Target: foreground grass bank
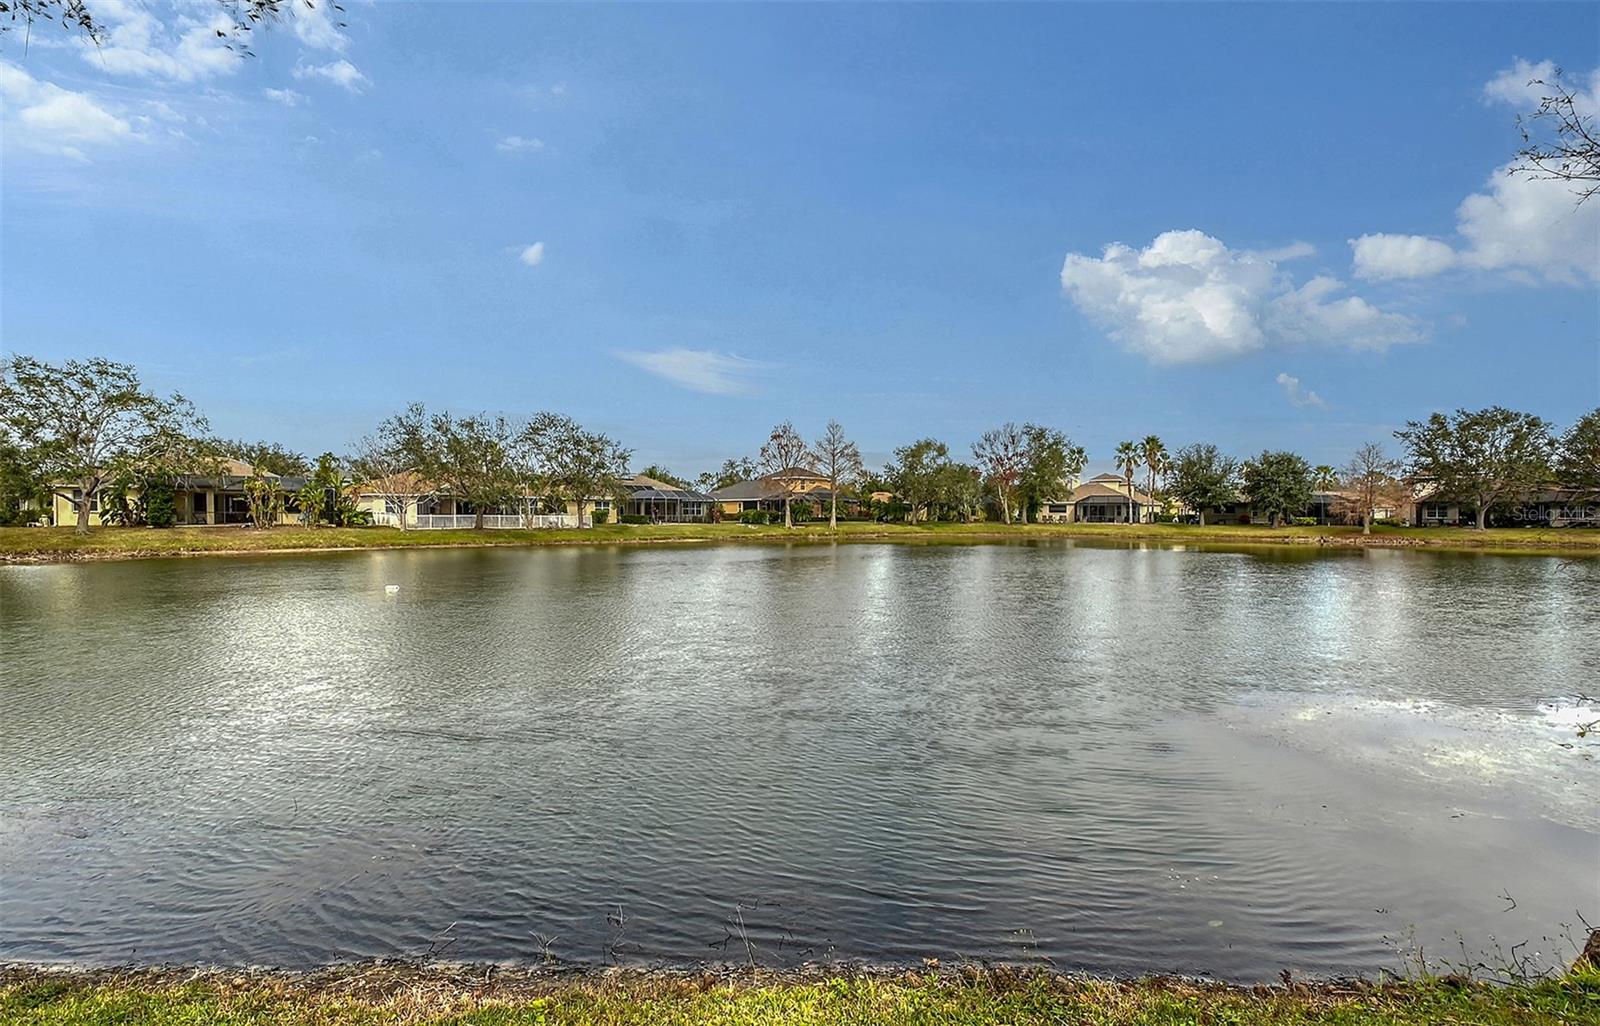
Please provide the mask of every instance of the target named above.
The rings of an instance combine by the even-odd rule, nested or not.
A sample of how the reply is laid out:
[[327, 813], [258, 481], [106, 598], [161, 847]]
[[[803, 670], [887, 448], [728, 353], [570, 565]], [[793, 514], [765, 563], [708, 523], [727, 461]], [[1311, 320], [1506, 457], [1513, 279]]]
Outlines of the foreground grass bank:
[[1452, 528], [1378, 528], [1364, 537], [1357, 528], [1308, 526], [1301, 527], [1071, 524], [1051, 525], [1007, 525], [991, 523], [917, 525], [847, 522], [831, 533], [825, 523], [798, 525], [794, 528], [736, 524], [606, 525], [584, 530], [453, 530], [403, 531], [393, 528], [278, 528], [254, 531], [237, 527], [137, 528], [95, 528], [84, 536], [69, 528], [0, 528], [0, 562], [62, 562], [211, 554], [411, 547], [518, 546], [750, 542], [811, 542], [842, 541], [979, 543], [1052, 539], [1080, 539], [1101, 542], [1238, 545], [1331, 545], [1463, 550], [1551, 551], [1600, 554], [1600, 532], [1577, 529], [1498, 529], [1481, 532]]
[[502, 1026], [622, 1026], [628, 1024], [751, 1026], [1022, 1026], [1026, 1024], [1074, 1024], [1080, 1026], [1211, 1024], [1218, 1026], [1432, 1026], [1545, 1026], [1600, 1023], [1600, 974], [1588, 968], [1558, 979], [1501, 986], [1435, 978], [1393, 983], [1240, 988], [1158, 979], [1124, 982], [1081, 980], [1039, 973], [990, 971], [850, 975], [834, 978], [743, 973], [547, 975], [483, 966], [355, 966], [307, 974], [180, 970], [65, 972], [18, 967], [0, 968], [0, 1022], [22, 1026], [106, 1026], [136, 1022], [153, 1026], [374, 1026], [387, 1023]]

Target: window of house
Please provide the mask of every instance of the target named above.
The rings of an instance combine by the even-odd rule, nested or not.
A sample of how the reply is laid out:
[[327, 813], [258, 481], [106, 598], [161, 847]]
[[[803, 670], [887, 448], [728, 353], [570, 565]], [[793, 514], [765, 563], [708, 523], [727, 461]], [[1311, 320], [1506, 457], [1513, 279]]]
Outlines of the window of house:
[[207, 508], [206, 495], [203, 493], [195, 493], [192, 498], [192, 508], [195, 513], [205, 514]]
[[1069, 505], [1065, 503], [1050, 503], [1048, 506], [1048, 512], [1052, 514], [1066, 514], [1069, 510]]

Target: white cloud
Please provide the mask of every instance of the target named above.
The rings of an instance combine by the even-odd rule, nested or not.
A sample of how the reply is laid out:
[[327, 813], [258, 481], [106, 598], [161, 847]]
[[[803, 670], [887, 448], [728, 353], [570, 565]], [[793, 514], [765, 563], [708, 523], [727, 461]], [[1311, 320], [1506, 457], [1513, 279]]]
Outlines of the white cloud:
[[293, 11], [293, 26], [296, 36], [301, 43], [311, 48], [342, 52], [347, 48], [348, 40], [332, 16], [332, 0], [296, 0], [291, 4]]
[[1457, 208], [1457, 233], [1462, 241], [1457, 246], [1422, 236], [1377, 233], [1351, 240], [1356, 276], [1369, 279], [1424, 277], [1455, 267], [1536, 275], [1549, 281], [1571, 284], [1585, 280], [1600, 281], [1600, 201], [1581, 202], [1571, 183], [1511, 174], [1509, 164], [1497, 169], [1486, 184], [1486, 191], [1468, 196]]
[[1320, 408], [1326, 406], [1324, 401], [1314, 390], [1302, 390], [1300, 379], [1285, 372], [1277, 374], [1276, 382], [1283, 388], [1286, 397], [1293, 406], [1300, 407], [1314, 406]]
[[1295, 241], [1285, 246], [1267, 250], [1253, 251], [1250, 255], [1275, 263], [1281, 263], [1301, 259], [1315, 255], [1317, 249], [1312, 244], [1302, 241]]
[[1232, 250], [1218, 240], [1197, 230], [1163, 232], [1142, 251], [1114, 242], [1097, 258], [1074, 253], [1067, 255], [1061, 273], [1062, 289], [1081, 311], [1100, 324], [1126, 348], [1158, 363], [1179, 363], [1237, 356], [1273, 347], [1318, 342], [1362, 348], [1379, 348], [1420, 338], [1420, 327], [1409, 318], [1377, 309], [1358, 297], [1334, 298], [1345, 287], [1336, 279], [1317, 276], [1298, 289], [1267, 254]]
[[299, 64], [293, 70], [294, 77], [301, 80], [320, 78], [338, 85], [353, 93], [359, 93], [370, 85], [370, 80], [354, 65], [349, 60], [342, 59], [323, 65], [311, 65]]
[[531, 151], [544, 149], [544, 139], [531, 139], [524, 136], [508, 136], [495, 144], [493, 149], [497, 149], [504, 154], [524, 154]]
[[1489, 270], [1522, 269], [1535, 272], [1551, 280], [1570, 283], [1582, 280], [1600, 281], [1600, 201], [1579, 202], [1576, 188], [1569, 182], [1512, 175], [1508, 164], [1492, 174], [1487, 192], [1468, 196], [1457, 209], [1458, 232], [1467, 241], [1459, 256], [1468, 265]]
[[620, 351], [615, 356], [644, 370], [690, 390], [715, 395], [742, 395], [751, 392], [750, 377], [767, 367], [764, 363], [713, 351], [676, 348], [660, 351]]
[[38, 81], [20, 67], [0, 60], [0, 97], [3, 101], [5, 136], [8, 144], [80, 160], [88, 160], [85, 149], [119, 142], [138, 137], [129, 121], [105, 108], [87, 94], [64, 89], [51, 83]]
[[1375, 233], [1348, 240], [1353, 249], [1354, 272], [1357, 277], [1371, 279], [1424, 277], [1442, 272], [1456, 263], [1456, 253], [1448, 243], [1423, 236]]
[[295, 107], [307, 102], [307, 97], [293, 89], [278, 89], [269, 87], [263, 89], [263, 95], [273, 101], [288, 107]]
[[522, 263], [531, 267], [542, 263], [545, 253], [545, 246], [543, 242], [536, 242], [521, 249], [519, 253], [519, 258]]
[[[1579, 202], [1579, 189], [1572, 183], [1513, 172], [1514, 163], [1508, 163], [1490, 174], [1482, 191], [1468, 196], [1456, 207], [1456, 243], [1415, 235], [1376, 233], [1351, 240], [1356, 276], [1366, 278], [1413, 278], [1433, 275], [1454, 268], [1502, 272], [1522, 278], [1570, 284], [1600, 280], [1600, 201]], [[1555, 80], [1557, 70], [1551, 61], [1533, 63], [1519, 59], [1484, 85], [1484, 100], [1511, 105], [1524, 114], [1534, 111], [1550, 89], [1531, 82]], [[1583, 76], [1565, 78], [1578, 112], [1594, 116], [1600, 110], [1600, 69]]]
[[524, 137], [517, 135], [509, 135], [497, 142], [495, 147], [498, 151], [516, 153], [542, 150], [545, 145], [541, 139]]
[[1594, 114], [1600, 106], [1600, 69], [1590, 72], [1586, 89], [1581, 75], [1572, 79], [1560, 74], [1556, 65], [1550, 60], [1533, 63], [1518, 57], [1511, 67], [1501, 71], [1483, 87], [1484, 101], [1506, 104], [1525, 112], [1537, 109], [1542, 99], [1551, 94], [1548, 84], [1560, 78], [1573, 93], [1576, 107], [1584, 113]]
[[170, 26], [145, 7], [121, 0], [93, 0], [89, 7], [106, 31], [101, 46], [85, 40], [80, 47], [81, 56], [95, 68], [117, 74], [164, 78], [185, 83], [237, 72], [241, 62], [238, 53], [227, 48], [227, 34], [235, 27], [232, 19], [217, 10], [202, 18], [183, 13], [176, 14]]

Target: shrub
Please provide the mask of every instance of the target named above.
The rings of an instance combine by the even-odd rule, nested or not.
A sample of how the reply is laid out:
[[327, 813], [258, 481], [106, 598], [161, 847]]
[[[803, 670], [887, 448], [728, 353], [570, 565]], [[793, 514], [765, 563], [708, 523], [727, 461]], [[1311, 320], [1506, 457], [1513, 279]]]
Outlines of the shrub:
[[[792, 523], [799, 523], [808, 522], [813, 519], [813, 510], [811, 506], [807, 504], [791, 504], [790, 519]], [[774, 522], [781, 522], [781, 514], [775, 518]]]
[[740, 513], [738, 519], [740, 523], [754, 525], [764, 525], [771, 522], [769, 515], [765, 510], [745, 510]]
[[1375, 526], [1398, 527], [1404, 526], [1404, 523], [1399, 519], [1391, 517], [1383, 517], [1381, 518], [1376, 518], [1371, 522]]
[[172, 481], [164, 478], [155, 478], [148, 482], [142, 494], [145, 522], [153, 528], [170, 528], [176, 521], [176, 499]]
[[640, 514], [620, 514], [618, 523], [632, 525], [642, 525], [651, 523], [648, 516]]
[[595, 508], [591, 514], [591, 521], [593, 525], [602, 525], [608, 523], [610, 516], [610, 510], [606, 508]]
[[1291, 518], [1290, 522], [1292, 526], [1316, 526], [1319, 522], [1317, 518], [1313, 517], [1298, 516]]

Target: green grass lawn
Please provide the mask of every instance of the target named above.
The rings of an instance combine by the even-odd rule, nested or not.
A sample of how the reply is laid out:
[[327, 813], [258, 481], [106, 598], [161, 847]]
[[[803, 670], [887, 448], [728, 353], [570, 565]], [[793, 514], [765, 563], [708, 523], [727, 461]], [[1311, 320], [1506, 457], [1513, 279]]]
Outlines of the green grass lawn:
[[798, 525], [793, 529], [732, 523], [679, 525], [606, 525], [586, 530], [401, 531], [394, 528], [318, 528], [282, 527], [261, 531], [234, 527], [94, 528], [85, 536], [70, 528], [0, 528], [0, 562], [47, 562], [232, 552], [481, 545], [499, 546], [777, 541], [981, 542], [1060, 538], [1118, 542], [1238, 545], [1286, 545], [1359, 544], [1450, 549], [1540, 550], [1600, 553], [1600, 531], [1539, 529], [1501, 529], [1479, 532], [1461, 528], [1378, 528], [1364, 539], [1357, 527], [1301, 527], [1071, 524], [1065, 525], [941, 524], [915, 525], [843, 522], [835, 534], [824, 522]]
[[1399, 983], [1239, 988], [1156, 979], [1130, 982], [1074, 980], [1040, 974], [989, 973], [877, 976], [806, 980], [712, 975], [541, 977], [510, 973], [494, 976], [485, 966], [396, 971], [376, 978], [358, 968], [301, 976], [214, 970], [195, 977], [177, 970], [89, 975], [0, 969], [0, 1021], [12, 1026], [107, 1026], [136, 1023], [151, 1026], [373, 1026], [390, 1023], [573, 1026], [712, 1024], [731, 1026], [1020, 1026], [1024, 1024], [1270, 1026], [1546, 1026], [1600, 1023], [1600, 973], [1586, 969], [1557, 980], [1500, 986], [1432, 978]]

